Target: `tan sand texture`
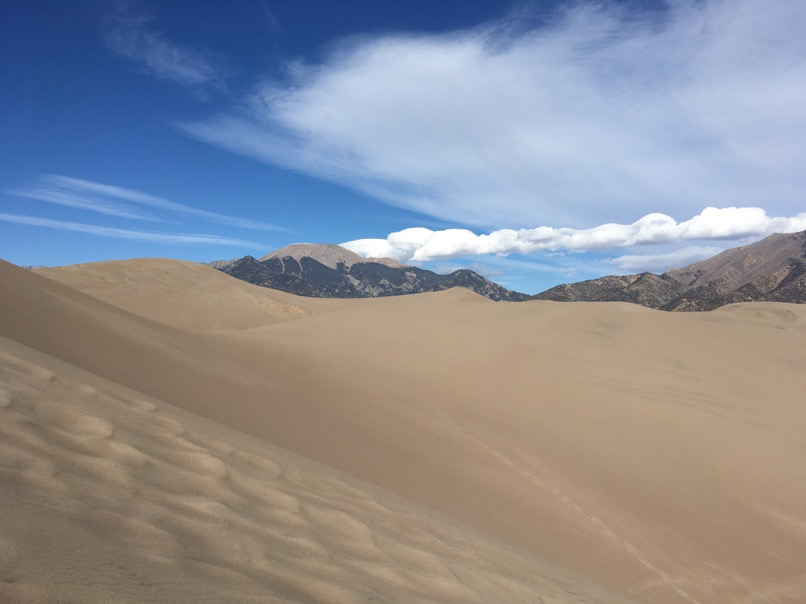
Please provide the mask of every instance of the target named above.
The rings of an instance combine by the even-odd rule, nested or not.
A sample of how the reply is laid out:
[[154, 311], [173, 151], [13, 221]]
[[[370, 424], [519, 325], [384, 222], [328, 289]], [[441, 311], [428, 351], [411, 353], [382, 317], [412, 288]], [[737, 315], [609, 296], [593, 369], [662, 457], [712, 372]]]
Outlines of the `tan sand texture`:
[[407, 601], [481, 602], [498, 601], [590, 602], [628, 601], [546, 564], [469, 534], [404, 501], [335, 472], [65, 364], [6, 339], [0, 339], [1, 394], [0, 455], [0, 601], [9, 602], [330, 602]]
[[239, 329], [269, 324], [302, 316], [307, 312], [294, 304], [295, 297], [278, 291], [258, 287], [233, 279], [217, 271], [211, 275], [209, 267], [196, 263], [164, 259], [135, 259], [74, 265], [65, 267], [36, 269], [40, 274], [69, 285], [121, 308], [183, 329], [205, 331], [224, 329]]
[[[178, 307], [214, 314], [215, 301], [200, 301], [198, 292], [215, 283], [215, 296], [224, 301], [227, 284], [242, 292], [244, 285], [204, 266], [191, 277], [186, 263], [136, 261], [130, 269], [116, 262], [116, 273], [138, 272], [148, 291], [130, 313], [108, 303], [127, 293], [119, 277], [109, 278], [114, 294], [97, 287], [91, 297], [63, 284], [89, 289], [82, 278], [59, 277], [63, 285], [6, 264], [1, 266], [0, 333], [10, 339], [159, 401], [173, 405], [374, 484], [523, 551], [523, 565], [538, 557], [648, 602], [802, 602], [806, 595], [806, 308], [768, 303], [739, 305], [701, 314], [669, 314], [624, 304], [493, 303], [464, 290], [377, 300], [308, 300], [268, 293], [274, 299], [307, 311], [294, 321], [266, 322], [256, 317], [216, 332], [188, 332], [192, 324], [171, 319]], [[540, 601], [520, 591], [509, 596], [481, 601]], [[142, 276], [149, 271], [177, 277], [158, 283]], [[194, 281], [191, 295], [172, 284]], [[610, 594], [591, 601], [616, 601]], [[445, 599], [436, 592], [422, 598]]]

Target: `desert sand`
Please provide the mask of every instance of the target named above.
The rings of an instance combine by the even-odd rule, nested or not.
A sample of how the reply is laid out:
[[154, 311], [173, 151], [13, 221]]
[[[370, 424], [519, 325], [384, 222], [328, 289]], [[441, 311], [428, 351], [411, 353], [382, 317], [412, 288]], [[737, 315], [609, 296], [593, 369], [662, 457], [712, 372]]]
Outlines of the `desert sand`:
[[771, 303], [733, 305], [708, 313], [669, 314], [624, 303], [494, 303], [465, 290], [371, 300], [311, 300], [250, 286], [204, 266], [168, 260], [135, 260], [50, 269], [35, 273], [0, 263], [0, 388], [0, 601], [252, 601], [659, 602], [803, 602], [806, 594], [806, 307]]

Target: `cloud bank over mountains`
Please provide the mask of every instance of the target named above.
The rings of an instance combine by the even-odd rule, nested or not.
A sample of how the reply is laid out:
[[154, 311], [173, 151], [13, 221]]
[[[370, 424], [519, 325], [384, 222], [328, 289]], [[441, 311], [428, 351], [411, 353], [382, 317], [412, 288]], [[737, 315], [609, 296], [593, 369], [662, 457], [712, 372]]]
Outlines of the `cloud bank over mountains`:
[[[751, 0], [679, 1], [662, 11], [644, 11], [608, 3], [572, 3], [534, 26], [520, 14], [470, 30], [444, 34], [388, 34], [344, 40], [318, 63], [299, 61], [289, 64], [287, 80], [264, 82], [227, 112], [180, 126], [187, 134], [229, 150], [356, 189], [385, 202], [440, 219], [485, 230], [514, 229], [539, 224], [581, 229], [589, 224], [626, 223], [647, 215], [626, 230], [638, 232], [659, 213], [682, 219], [712, 207], [760, 208], [774, 215], [795, 215], [803, 206], [806, 177], [802, 162], [806, 147], [806, 4], [797, 0], [762, 3]], [[403, 239], [432, 241], [411, 258], [450, 254], [461, 248], [540, 249], [546, 236], [540, 229], [478, 236], [451, 231], [441, 235], [406, 230]], [[561, 228], [548, 238], [572, 247], [592, 237], [627, 237], [622, 229], [608, 228], [573, 236]], [[720, 217], [741, 221], [724, 227], [731, 232], [748, 232], [742, 221], [752, 214], [737, 211]], [[668, 232], [671, 217], [655, 229]]]
[[[532, 229], [503, 229], [480, 235], [466, 229], [450, 229], [435, 231], [424, 228], [411, 228], [390, 234], [386, 239], [363, 239], [345, 242], [343, 246], [363, 256], [372, 257], [389, 257], [402, 262], [423, 262], [459, 256], [494, 254], [500, 255], [525, 254], [540, 251], [585, 251], [608, 250], [651, 244], [664, 244], [700, 240], [736, 239], [761, 236], [777, 232], [793, 232], [806, 230], [806, 212], [793, 217], [769, 217], [762, 208], [717, 208], [709, 207], [689, 220], [678, 223], [671, 217], [658, 213], [649, 214], [631, 224], [605, 224], [589, 229], [557, 228], [544, 226]], [[615, 264], [622, 268], [638, 265], [640, 257], [659, 265], [661, 257], [633, 256], [615, 260]], [[707, 247], [698, 249], [698, 253], [714, 254], [720, 248]], [[697, 257], [690, 248], [686, 257]], [[676, 259], [682, 255], [676, 252], [670, 255]]]

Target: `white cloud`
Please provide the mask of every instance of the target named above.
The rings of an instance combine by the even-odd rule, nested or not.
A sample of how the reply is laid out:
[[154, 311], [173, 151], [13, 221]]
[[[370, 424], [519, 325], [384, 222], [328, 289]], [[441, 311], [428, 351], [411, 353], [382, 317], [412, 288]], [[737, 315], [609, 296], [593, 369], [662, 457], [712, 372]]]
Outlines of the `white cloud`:
[[212, 53], [175, 44], [160, 32], [150, 28], [149, 23], [152, 19], [145, 15], [134, 13], [126, 2], [116, 2], [116, 9], [109, 19], [110, 26], [106, 34], [106, 40], [111, 50], [140, 64], [147, 72], [155, 77], [175, 82], [185, 86], [196, 87], [207, 85], [220, 85], [223, 80], [223, 59]]
[[623, 272], [632, 273], [650, 272], [662, 273], [670, 269], [682, 267], [711, 257], [723, 251], [723, 247], [707, 246], [690, 246], [665, 254], [647, 255], [624, 255], [607, 261]]
[[254, 249], [264, 249], [263, 245], [254, 242], [238, 239], [226, 238], [209, 234], [188, 234], [151, 232], [107, 227], [96, 225], [21, 215], [0, 213], [0, 221], [76, 232], [112, 238], [133, 240], [152, 243], [185, 244], [201, 244], [246, 247]]
[[[806, 153], [806, 4], [799, 0], [705, 0], [698, 2], [679, 0], [664, 12], [627, 12], [613, 3], [570, 3], [546, 24], [527, 30], [514, 18], [467, 31], [435, 35], [387, 35], [346, 40], [320, 64], [296, 63], [287, 82], [267, 82], [231, 112], [180, 127], [196, 138], [261, 160], [348, 185], [387, 202], [449, 221], [495, 229], [535, 224], [564, 224], [577, 228], [592, 222], [626, 222], [655, 211], [681, 218], [715, 204], [762, 207], [777, 214], [793, 214], [802, 209], [806, 178], [802, 160]], [[474, 238], [457, 232], [439, 237], [452, 250], [460, 239], [479, 244]]]
[[83, 209], [123, 218], [147, 220], [161, 220], [151, 215], [140, 211], [130, 206], [143, 206], [196, 217], [208, 221], [247, 229], [264, 230], [286, 230], [273, 224], [216, 213], [177, 203], [136, 190], [93, 181], [51, 174], [43, 176], [38, 183], [32, 186], [11, 191], [15, 195], [79, 209]]
[[689, 220], [679, 223], [669, 216], [657, 213], [647, 215], [632, 224], [609, 223], [588, 229], [542, 227], [516, 230], [504, 229], [479, 235], [465, 229], [449, 229], [437, 231], [419, 227], [392, 233], [385, 239], [363, 239], [347, 242], [340, 245], [366, 257], [390, 257], [402, 262], [421, 262], [458, 256], [492, 254], [526, 254], [539, 251], [578, 251], [607, 250], [649, 244], [674, 243], [694, 240], [731, 239], [766, 235], [775, 232], [793, 232], [806, 230], [806, 212], [792, 217], [769, 217], [761, 208], [715, 208], [709, 207]]
[[82, 210], [87, 210], [120, 218], [140, 220], [159, 220], [153, 216], [111, 201], [95, 199], [80, 194], [76, 192], [66, 192], [57, 188], [39, 185], [35, 185], [30, 188], [11, 190], [7, 193], [17, 196], [55, 204]]

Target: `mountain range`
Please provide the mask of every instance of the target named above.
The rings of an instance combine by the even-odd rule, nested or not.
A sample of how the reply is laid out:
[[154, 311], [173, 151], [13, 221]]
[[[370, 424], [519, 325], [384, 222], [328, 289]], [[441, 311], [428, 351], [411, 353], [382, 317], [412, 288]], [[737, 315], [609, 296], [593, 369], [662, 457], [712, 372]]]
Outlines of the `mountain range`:
[[445, 275], [403, 264], [388, 258], [365, 258], [335, 244], [295, 244], [282, 248], [259, 259], [249, 256], [234, 260], [212, 262], [212, 266], [232, 276], [250, 283], [307, 297], [342, 298], [382, 297], [445, 290], [454, 287], [464, 287], [495, 301], [551, 300], [556, 301], [622, 301], [668, 311], [707, 311], [735, 302], [764, 301], [806, 303], [806, 231], [790, 234], [774, 234], [759, 242], [727, 250], [711, 258], [658, 275], [647, 272], [631, 275], [614, 275], [557, 286], [533, 296], [509, 290], [466, 268]]
[[490, 281], [470, 270], [464, 269], [443, 275], [413, 266], [404, 265], [387, 258], [365, 258], [337, 245], [327, 244], [295, 244], [280, 249], [259, 259], [249, 256], [234, 260], [212, 262], [212, 266], [230, 275], [250, 283], [308, 297], [341, 298], [358, 298], [381, 297], [446, 290], [455, 287], [465, 287], [495, 301], [522, 301], [528, 299], [528, 295], [512, 291]]
[[806, 231], [789, 234], [774, 234], [756, 243], [727, 250], [705, 260], [680, 268], [670, 270], [660, 275], [645, 273], [623, 276], [610, 276], [557, 286], [532, 297], [532, 299], [562, 301], [626, 301], [657, 309], [672, 311], [708, 311], [731, 303], [759, 301], [806, 303]]

